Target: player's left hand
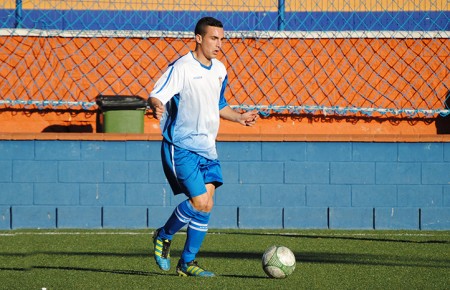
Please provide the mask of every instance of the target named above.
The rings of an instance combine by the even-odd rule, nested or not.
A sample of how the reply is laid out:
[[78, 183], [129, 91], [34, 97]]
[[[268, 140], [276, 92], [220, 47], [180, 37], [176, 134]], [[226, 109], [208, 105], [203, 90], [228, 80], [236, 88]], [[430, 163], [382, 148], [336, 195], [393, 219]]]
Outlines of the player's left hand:
[[256, 122], [259, 116], [257, 111], [249, 111], [241, 114], [241, 124], [247, 126], [253, 126]]

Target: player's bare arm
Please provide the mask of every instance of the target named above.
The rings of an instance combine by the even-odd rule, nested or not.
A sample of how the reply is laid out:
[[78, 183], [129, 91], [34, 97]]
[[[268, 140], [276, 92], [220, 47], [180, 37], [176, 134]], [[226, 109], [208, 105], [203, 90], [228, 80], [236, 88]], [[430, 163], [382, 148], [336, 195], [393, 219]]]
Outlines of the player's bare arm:
[[258, 118], [258, 112], [256, 111], [251, 111], [240, 113], [236, 111], [234, 111], [231, 107], [227, 106], [220, 110], [220, 116], [224, 119], [235, 122], [237, 122], [245, 126], [253, 126]]

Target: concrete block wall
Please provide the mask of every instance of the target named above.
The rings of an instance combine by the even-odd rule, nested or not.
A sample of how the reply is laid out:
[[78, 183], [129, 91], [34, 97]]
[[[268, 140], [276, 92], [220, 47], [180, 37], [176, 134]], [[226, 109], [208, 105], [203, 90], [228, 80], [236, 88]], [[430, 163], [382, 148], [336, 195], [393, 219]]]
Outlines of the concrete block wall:
[[[322, 229], [383, 229], [450, 230], [450, 143], [290, 142], [218, 142], [218, 149], [226, 183], [216, 191], [214, 210], [209, 228]], [[162, 171], [160, 160], [160, 141], [25, 140], [21, 141], [3, 140], [0, 145], [0, 229], [39, 228], [155, 228], [161, 225], [184, 196], [173, 196]]]

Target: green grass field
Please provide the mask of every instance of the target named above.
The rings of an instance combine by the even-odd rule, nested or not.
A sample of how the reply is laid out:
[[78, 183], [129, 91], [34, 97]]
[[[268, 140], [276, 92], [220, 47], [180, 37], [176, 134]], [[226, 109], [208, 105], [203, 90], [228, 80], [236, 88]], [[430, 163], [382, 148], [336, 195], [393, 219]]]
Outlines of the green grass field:
[[[0, 232], [0, 289], [202, 289], [450, 289], [450, 232], [396, 231], [376, 231], [286, 230], [282, 231], [246, 230], [210, 230], [198, 259], [199, 264], [219, 275], [213, 278], [177, 277], [174, 270], [166, 273], [158, 269], [151, 254], [151, 230], [13, 230]], [[261, 267], [261, 257], [266, 248], [275, 244], [287, 246], [296, 254], [297, 266], [293, 274], [285, 279], [271, 279], [266, 277]], [[184, 232], [176, 235], [172, 244], [172, 263], [176, 264], [185, 239]]]

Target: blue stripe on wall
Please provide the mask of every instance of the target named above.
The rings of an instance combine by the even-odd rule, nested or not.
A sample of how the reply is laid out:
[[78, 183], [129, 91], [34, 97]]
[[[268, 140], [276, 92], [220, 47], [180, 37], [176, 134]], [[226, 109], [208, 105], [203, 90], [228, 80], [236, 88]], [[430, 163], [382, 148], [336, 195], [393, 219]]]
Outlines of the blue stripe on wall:
[[[88, 10], [24, 10], [22, 28], [76, 30], [155, 30], [194, 31], [195, 19], [208, 15], [221, 19], [224, 23], [226, 30], [230, 31], [251, 30], [277, 30], [278, 21], [276, 12], [197, 12], [175, 11], [110, 11]], [[285, 12], [285, 30], [300, 31], [346, 31], [358, 30], [377, 31], [381, 30], [428, 31], [445, 31], [450, 30], [450, 11], [422, 11], [418, 12]], [[13, 10], [0, 10], [1, 28], [13, 28], [16, 22]]]

